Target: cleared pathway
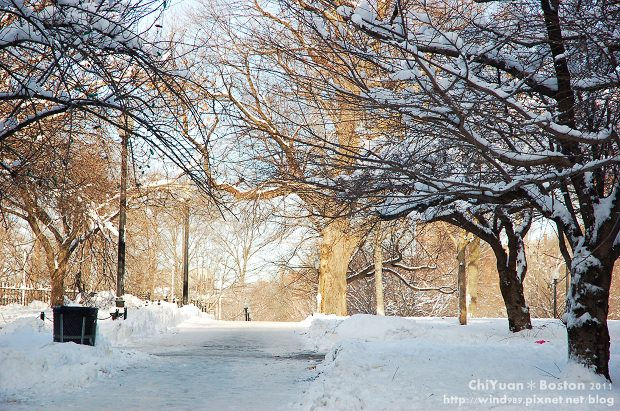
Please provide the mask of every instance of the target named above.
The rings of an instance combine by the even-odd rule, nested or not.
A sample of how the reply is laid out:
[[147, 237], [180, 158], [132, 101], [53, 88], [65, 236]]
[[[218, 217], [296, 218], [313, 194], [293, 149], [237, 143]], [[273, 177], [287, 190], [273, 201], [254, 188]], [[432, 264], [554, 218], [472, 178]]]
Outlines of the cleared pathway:
[[285, 323], [235, 322], [206, 322], [196, 321], [182, 324], [177, 333], [156, 338], [139, 347], [130, 347], [151, 354], [149, 361], [130, 366], [109, 379], [103, 379], [80, 391], [61, 393], [38, 404], [22, 404], [27, 409], [59, 410], [63, 409], [98, 410], [267, 410], [290, 409], [302, 391], [306, 381], [316, 375], [313, 369], [321, 357], [306, 350], [301, 332], [305, 331], [296, 324]]

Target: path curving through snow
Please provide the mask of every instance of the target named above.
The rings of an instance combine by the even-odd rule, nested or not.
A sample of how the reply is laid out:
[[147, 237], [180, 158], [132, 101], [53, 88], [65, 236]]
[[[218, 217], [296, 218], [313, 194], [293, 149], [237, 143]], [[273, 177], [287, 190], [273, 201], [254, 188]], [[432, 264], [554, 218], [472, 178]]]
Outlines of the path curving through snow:
[[314, 368], [322, 357], [306, 350], [304, 337], [300, 334], [307, 330], [298, 323], [234, 322], [223, 322], [194, 319], [180, 325], [174, 333], [156, 337], [131, 348], [151, 354], [146, 361], [136, 363], [106, 379], [101, 379], [80, 391], [59, 393], [53, 396], [17, 404], [14, 409], [43, 409], [47, 410], [74, 409], [101, 410], [105, 409], [142, 410], [172, 409], [177, 410], [260, 410], [290, 409], [293, 402], [298, 399], [306, 381], [315, 375]]

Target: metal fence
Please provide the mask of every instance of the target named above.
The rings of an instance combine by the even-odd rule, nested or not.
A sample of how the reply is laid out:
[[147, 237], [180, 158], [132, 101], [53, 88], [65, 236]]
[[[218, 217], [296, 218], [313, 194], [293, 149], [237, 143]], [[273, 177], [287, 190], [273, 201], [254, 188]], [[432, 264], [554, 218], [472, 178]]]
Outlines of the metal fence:
[[[49, 304], [51, 297], [51, 288], [42, 286], [35, 284], [23, 284], [17, 285], [9, 283], [0, 283], [0, 305], [6, 305], [14, 303], [23, 305], [27, 305], [36, 300], [44, 302]], [[74, 300], [78, 293], [77, 290], [65, 290], [65, 295]]]
[[[189, 303], [194, 305], [200, 309], [203, 312], [214, 315], [217, 303], [218, 302], [212, 301], [207, 301], [199, 299], [190, 299]], [[147, 301], [151, 301], [155, 303], [159, 301], [163, 301], [175, 303], [180, 307], [182, 306], [182, 300], [175, 298], [171, 299], [167, 298], [159, 298], [151, 299], [149, 294], [145, 293], [141, 294], [133, 294], [143, 300]]]
[[[14, 303], [16, 304], [27, 305], [36, 300], [49, 304], [51, 297], [51, 288], [33, 284], [21, 284], [17, 285], [9, 283], [0, 283], [0, 306]], [[214, 314], [216, 302], [193, 299], [189, 302], [195, 305], [202, 311], [207, 313]], [[150, 293], [135, 293], [136, 296], [144, 300], [156, 301], [159, 299], [151, 299]], [[65, 290], [65, 295], [74, 301], [78, 293], [78, 290]], [[174, 298], [173, 302], [181, 305], [180, 300]], [[162, 299], [159, 301], [168, 301], [168, 299]]]
[[[161, 301], [176, 303], [179, 307], [182, 306], [182, 300], [179, 298], [163, 297], [165, 298], [158, 298], [154, 296], [149, 292], [128, 292], [131, 294], [143, 300], [148, 301], [156, 302]], [[197, 307], [203, 312], [211, 314], [214, 314], [217, 303], [217, 301], [206, 300], [203, 298], [192, 298], [188, 301]]]
[[190, 303], [194, 304], [196, 306], [203, 312], [213, 315], [215, 315], [216, 310], [217, 302], [212, 301], [190, 300]]

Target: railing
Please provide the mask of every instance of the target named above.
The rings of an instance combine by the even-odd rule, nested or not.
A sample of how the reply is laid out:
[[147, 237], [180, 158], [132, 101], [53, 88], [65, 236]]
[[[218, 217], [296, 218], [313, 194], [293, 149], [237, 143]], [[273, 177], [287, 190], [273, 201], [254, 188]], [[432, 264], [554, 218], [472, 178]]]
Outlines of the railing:
[[[27, 305], [36, 300], [44, 302], [49, 304], [51, 297], [51, 288], [33, 284], [22, 284], [18, 285], [7, 283], [0, 283], [0, 305], [6, 305], [14, 303], [23, 305]], [[65, 290], [65, 295], [74, 300], [78, 293], [76, 290]]]
[[202, 312], [208, 313], [214, 315], [217, 303], [217, 302], [208, 301], [194, 300], [190, 300], [190, 303], [194, 305], [199, 308]]
[[[27, 305], [36, 300], [49, 304], [51, 297], [51, 288], [45, 287], [35, 284], [23, 284], [17, 285], [9, 283], [0, 283], [0, 306], [14, 303], [23, 305]], [[199, 308], [203, 312], [214, 314], [215, 310], [216, 302], [193, 299], [189, 301]], [[135, 293], [136, 297], [146, 300], [157, 301], [157, 299], [151, 300], [151, 293]], [[79, 292], [76, 290], [65, 290], [65, 295], [74, 300]], [[180, 304], [180, 299], [175, 299], [175, 303]], [[160, 299], [164, 301], [169, 301], [166, 299]]]

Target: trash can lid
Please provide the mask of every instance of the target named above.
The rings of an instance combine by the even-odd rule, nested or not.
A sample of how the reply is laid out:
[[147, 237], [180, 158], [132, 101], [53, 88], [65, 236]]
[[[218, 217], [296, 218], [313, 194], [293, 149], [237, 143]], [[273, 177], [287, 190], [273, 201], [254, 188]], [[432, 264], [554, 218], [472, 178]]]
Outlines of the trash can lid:
[[95, 307], [73, 306], [56, 306], [52, 308], [54, 313], [66, 313], [79, 314], [92, 315], [96, 315], [99, 309]]

